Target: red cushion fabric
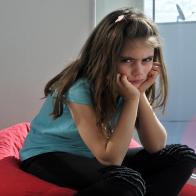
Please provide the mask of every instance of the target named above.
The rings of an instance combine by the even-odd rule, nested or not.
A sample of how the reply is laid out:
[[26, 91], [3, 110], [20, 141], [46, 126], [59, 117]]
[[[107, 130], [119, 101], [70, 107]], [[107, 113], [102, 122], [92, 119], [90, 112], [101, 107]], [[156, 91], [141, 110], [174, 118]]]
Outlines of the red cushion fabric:
[[23, 123], [20, 123], [7, 128], [0, 131], [0, 195], [5, 196], [50, 196], [72, 196], [75, 191], [67, 188], [63, 188], [47, 182], [40, 179], [32, 175], [22, 171], [19, 167], [19, 150], [22, 146], [25, 138], [29, 130], [29, 125], [28, 121]]
[[76, 191], [66, 188], [62, 188], [55, 185], [42, 180], [32, 175], [22, 171], [19, 167], [19, 161], [14, 157], [9, 157], [2, 159], [0, 162], [0, 195], [5, 196], [58, 196], [71, 196]]
[[180, 196], [196, 196], [196, 186], [190, 184], [186, 184], [181, 191], [179, 195]]
[[[71, 196], [76, 191], [68, 188], [63, 188], [47, 182], [40, 179], [34, 176], [23, 171], [19, 167], [19, 150], [22, 146], [25, 138], [29, 130], [29, 125], [28, 121], [23, 123], [17, 124], [7, 128], [0, 131], [0, 191], [1, 195], [6, 196], [53, 196]], [[188, 184], [184, 186], [184, 187], [179, 196], [192, 196], [196, 195], [196, 187]], [[142, 146], [133, 139], [129, 146], [130, 147], [137, 147]]]
[[132, 139], [129, 145], [129, 148], [132, 148], [141, 147], [141, 146], [136, 140]]
[[19, 156], [19, 150], [22, 146], [25, 138], [29, 130], [29, 123], [27, 122], [23, 122], [25, 123], [20, 123], [7, 128], [0, 131], [0, 160], [5, 157], [12, 156], [16, 157], [18, 160]]

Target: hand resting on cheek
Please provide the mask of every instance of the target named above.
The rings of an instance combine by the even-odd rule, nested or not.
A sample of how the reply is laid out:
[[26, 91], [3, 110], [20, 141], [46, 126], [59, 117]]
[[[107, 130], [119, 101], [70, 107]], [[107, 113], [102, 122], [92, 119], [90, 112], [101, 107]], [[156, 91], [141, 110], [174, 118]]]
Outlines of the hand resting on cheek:
[[152, 68], [148, 74], [147, 79], [140, 85], [138, 89], [139, 89], [140, 93], [143, 93], [144, 92], [149, 88], [155, 83], [156, 79], [160, 73], [160, 64], [158, 62], [154, 62]]
[[139, 97], [140, 93], [138, 89], [132, 84], [128, 81], [128, 79], [126, 75], [123, 75], [119, 73], [117, 75], [117, 79], [118, 91], [121, 96], [126, 100], [127, 100]]

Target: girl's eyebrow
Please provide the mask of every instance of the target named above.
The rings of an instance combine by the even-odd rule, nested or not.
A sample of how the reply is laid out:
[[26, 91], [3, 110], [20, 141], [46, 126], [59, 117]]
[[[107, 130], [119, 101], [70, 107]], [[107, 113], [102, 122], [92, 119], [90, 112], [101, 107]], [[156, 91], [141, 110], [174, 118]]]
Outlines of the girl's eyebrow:
[[121, 59], [126, 59], [135, 60], [137, 59], [132, 58], [134, 57], [126, 56], [120, 56]]
[[[132, 60], [137, 60], [137, 59], [130, 56], [120, 56], [121, 59]], [[151, 56], [148, 56], [142, 59], [143, 60], [145, 60], [149, 58], [154, 58], [154, 55], [149, 55]]]

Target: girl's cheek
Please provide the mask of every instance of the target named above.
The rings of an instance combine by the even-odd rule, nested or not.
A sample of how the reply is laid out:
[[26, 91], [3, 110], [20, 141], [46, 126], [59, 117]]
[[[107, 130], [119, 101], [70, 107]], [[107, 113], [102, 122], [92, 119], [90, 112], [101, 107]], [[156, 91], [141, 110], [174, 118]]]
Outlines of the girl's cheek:
[[146, 73], [148, 75], [152, 69], [153, 66], [151, 64], [148, 68], [147, 66]]
[[118, 72], [122, 75], [128, 76], [127, 72], [122, 71]]
[[124, 75], [128, 76], [128, 70], [124, 67], [119, 67], [118, 72], [119, 73], [122, 75]]

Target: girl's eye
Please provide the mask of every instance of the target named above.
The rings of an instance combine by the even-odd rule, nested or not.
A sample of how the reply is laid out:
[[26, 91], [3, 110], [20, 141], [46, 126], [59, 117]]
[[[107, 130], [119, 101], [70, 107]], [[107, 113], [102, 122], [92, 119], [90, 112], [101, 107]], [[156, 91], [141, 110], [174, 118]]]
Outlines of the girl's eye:
[[151, 57], [144, 59], [143, 62], [150, 62], [154, 59]]
[[125, 63], [131, 63], [135, 61], [131, 59], [130, 59], [123, 59], [122, 62]]

